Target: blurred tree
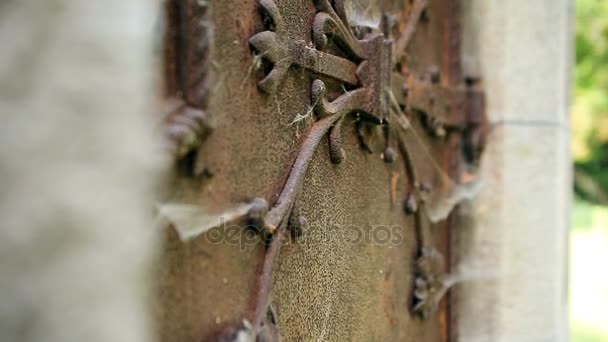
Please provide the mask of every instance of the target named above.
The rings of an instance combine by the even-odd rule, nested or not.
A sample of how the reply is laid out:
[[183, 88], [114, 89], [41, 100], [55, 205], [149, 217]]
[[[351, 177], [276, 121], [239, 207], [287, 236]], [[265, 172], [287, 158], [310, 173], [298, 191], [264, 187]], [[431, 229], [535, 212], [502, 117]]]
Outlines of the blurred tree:
[[608, 1], [602, 0], [576, 0], [577, 16], [576, 39], [576, 62], [574, 91], [575, 99], [572, 112], [573, 141], [572, 145], [575, 162], [575, 192], [584, 199], [597, 203], [608, 204], [608, 172], [606, 172], [608, 164]]

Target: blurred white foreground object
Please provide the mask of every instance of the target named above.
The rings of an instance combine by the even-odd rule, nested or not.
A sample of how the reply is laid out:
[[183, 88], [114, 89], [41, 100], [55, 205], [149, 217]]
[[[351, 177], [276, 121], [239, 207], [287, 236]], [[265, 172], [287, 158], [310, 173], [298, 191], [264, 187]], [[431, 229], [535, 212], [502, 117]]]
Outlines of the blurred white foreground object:
[[3, 341], [129, 341], [151, 341], [151, 330], [147, 318], [148, 266], [153, 257], [155, 239], [151, 223], [155, 177], [159, 164], [151, 159], [154, 155], [149, 118], [145, 120], [146, 102], [153, 98], [152, 65], [153, 31], [157, 8], [156, 1], [132, 0], [83, 1], [79, 0], [21, 0], [0, 2], [0, 109], [2, 121], [0, 125], [0, 303], [0, 335]]

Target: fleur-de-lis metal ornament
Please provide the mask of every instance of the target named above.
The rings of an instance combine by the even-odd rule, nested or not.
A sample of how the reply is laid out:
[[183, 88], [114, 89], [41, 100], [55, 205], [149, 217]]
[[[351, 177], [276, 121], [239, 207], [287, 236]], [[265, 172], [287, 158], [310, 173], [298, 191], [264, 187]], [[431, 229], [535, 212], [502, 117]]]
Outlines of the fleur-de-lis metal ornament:
[[[306, 170], [316, 148], [323, 137], [328, 134], [330, 158], [333, 163], [339, 164], [344, 158], [341, 142], [341, 129], [347, 116], [354, 115], [358, 123], [382, 126], [387, 145], [383, 153], [386, 162], [394, 162], [396, 157], [389, 140], [395, 139], [409, 175], [411, 189], [406, 202], [406, 213], [416, 215], [416, 234], [421, 237], [430, 235], [424, 233], [420, 217], [422, 210], [416, 210], [419, 201], [426, 201], [432, 191], [430, 186], [421, 186], [403, 137], [412, 127], [403, 109], [422, 113], [424, 125], [432, 136], [443, 137], [448, 129], [468, 130], [468, 118], [462, 112], [467, 110], [473, 92], [465, 84], [455, 87], [441, 85], [441, 75], [436, 67], [421, 75], [401, 75], [399, 67], [419, 19], [423, 16], [427, 0], [415, 0], [405, 32], [394, 43], [391, 36], [390, 18], [384, 14], [378, 29], [366, 27], [352, 28], [347, 17], [343, 0], [313, 0], [317, 10], [312, 25], [310, 42], [298, 39], [289, 30], [278, 6], [273, 0], [258, 0], [263, 14], [264, 31], [255, 34], [249, 40], [257, 59], [264, 62], [255, 64], [263, 74], [257, 86], [263, 93], [275, 96], [289, 71], [296, 66], [311, 75], [311, 103], [316, 119], [302, 143], [297, 157], [287, 181], [277, 201], [263, 219], [264, 231], [273, 232], [275, 236], [267, 241], [269, 245], [264, 270], [258, 279], [257, 304], [252, 319], [255, 327], [261, 324], [268, 304], [273, 261], [277, 258], [282, 233], [290, 223]], [[427, 319], [438, 307], [432, 299], [439, 290], [442, 269], [436, 267], [442, 256], [433, 247], [422, 247], [433, 243], [421, 241], [414, 294], [415, 304], [412, 310]], [[329, 96], [327, 82], [338, 82], [345, 91], [337, 96]], [[363, 139], [363, 134], [358, 134], [362, 146], [371, 151]]]
[[[309, 78], [311, 113], [315, 113], [313, 122], [299, 145], [299, 149], [285, 182], [276, 200], [256, 198], [245, 218], [262, 236], [267, 247], [256, 279], [251, 310], [246, 315], [245, 328], [230, 331], [232, 335], [246, 336], [260, 340], [279, 340], [276, 314], [272, 308], [270, 296], [274, 269], [278, 258], [283, 234], [288, 230], [294, 240], [304, 233], [306, 220], [299, 211], [299, 199], [307, 169], [320, 142], [327, 136], [331, 161], [339, 165], [344, 159], [341, 136], [343, 125], [350, 122], [347, 117], [354, 116], [361, 146], [369, 152], [374, 152], [365, 140], [364, 125], [382, 128], [374, 131], [383, 133], [385, 145], [382, 155], [385, 162], [392, 163], [400, 158], [404, 164], [409, 182], [403, 207], [406, 214], [414, 217], [420, 259], [416, 263], [412, 311], [424, 319], [429, 317], [436, 311], [438, 294], [442, 289], [443, 258], [428, 239], [431, 234], [422, 219], [434, 196], [441, 196], [442, 187], [432, 187], [419, 179], [406, 138], [414, 134], [410, 119], [415, 116], [431, 137], [443, 140], [450, 130], [460, 132], [474, 161], [483, 147], [483, 115], [470, 115], [482, 113], [483, 97], [474, 80], [454, 86], [445, 84], [438, 69], [433, 67], [421, 74], [402, 72], [402, 66], [406, 63], [405, 52], [428, 5], [427, 0], [413, 0], [406, 25], [400, 36], [393, 40], [392, 18], [384, 14], [377, 28], [352, 26], [346, 13], [344, 0], [311, 0], [316, 8], [311, 26], [310, 39], [304, 40], [289, 29], [280, 7], [274, 0], [259, 0], [262, 17], [263, 30], [252, 35], [248, 40], [253, 52], [252, 68], [257, 69], [260, 96], [276, 96], [291, 69], [303, 70]], [[174, 133], [179, 157], [195, 148], [203, 139], [202, 131], [208, 134], [206, 115], [201, 107], [196, 112], [186, 107], [180, 109], [169, 131]], [[194, 95], [184, 91], [186, 104], [191, 104]], [[337, 94], [329, 89], [343, 88], [343, 92]], [[197, 92], [206, 100], [207, 91]]]

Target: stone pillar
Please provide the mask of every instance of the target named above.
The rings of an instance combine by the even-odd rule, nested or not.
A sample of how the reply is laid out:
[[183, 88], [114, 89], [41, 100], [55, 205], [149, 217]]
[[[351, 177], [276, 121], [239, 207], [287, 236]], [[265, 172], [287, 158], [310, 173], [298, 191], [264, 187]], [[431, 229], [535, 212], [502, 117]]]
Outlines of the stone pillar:
[[465, 0], [465, 37], [463, 52], [466, 73], [481, 78], [487, 95], [487, 107], [491, 128], [488, 147], [485, 153], [481, 171], [484, 184], [481, 194], [464, 208], [464, 223], [460, 237], [459, 277], [463, 282], [456, 288], [458, 301], [456, 312], [458, 341], [562, 341], [567, 339], [567, 243], [571, 186], [571, 162], [569, 152], [568, 108], [571, 66], [573, 5], [570, 0]]
[[134, 0], [83, 1], [79, 0], [21, 0], [0, 2], [0, 114], [0, 179], [2, 183], [0, 194], [0, 335], [4, 341], [152, 341], [145, 302], [152, 279], [146, 270], [153, 258], [155, 235], [150, 221], [157, 166], [149, 124], [153, 122], [144, 104], [154, 97], [152, 83], [152, 50], [154, 21], [158, 7], [156, 1]]

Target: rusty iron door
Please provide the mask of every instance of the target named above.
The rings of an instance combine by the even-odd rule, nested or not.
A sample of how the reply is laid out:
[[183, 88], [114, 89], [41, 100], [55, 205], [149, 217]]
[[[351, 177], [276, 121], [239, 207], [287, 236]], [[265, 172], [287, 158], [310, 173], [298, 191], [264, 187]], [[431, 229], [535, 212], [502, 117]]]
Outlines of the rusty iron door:
[[167, 0], [164, 57], [164, 125], [168, 146], [175, 155], [175, 170], [164, 194], [160, 212], [167, 220], [160, 267], [157, 314], [162, 341], [274, 341], [280, 339], [287, 341], [448, 341], [455, 330], [449, 279], [453, 241], [457, 238], [457, 219], [451, 214], [461, 195], [474, 181], [474, 169], [484, 142], [483, 98], [479, 80], [467, 78], [460, 69], [460, 0]]

